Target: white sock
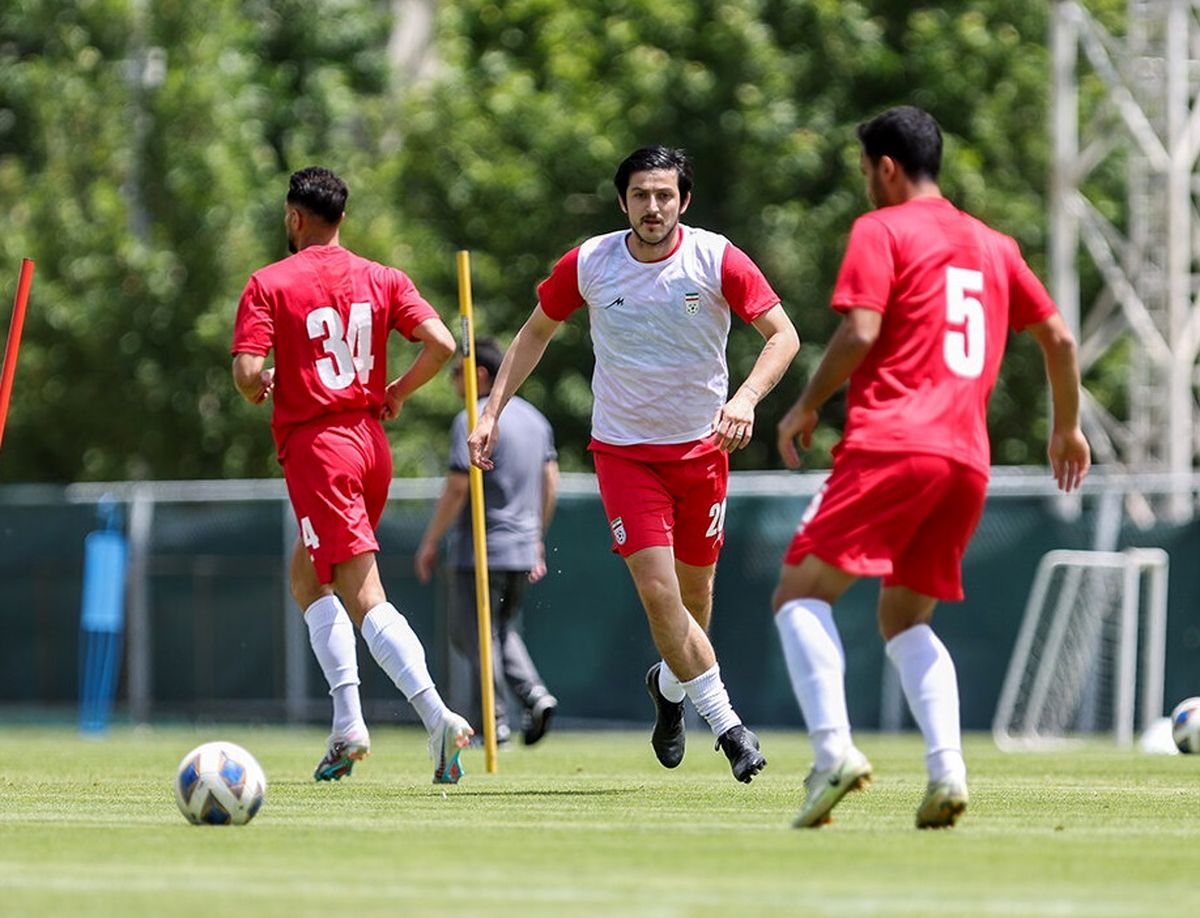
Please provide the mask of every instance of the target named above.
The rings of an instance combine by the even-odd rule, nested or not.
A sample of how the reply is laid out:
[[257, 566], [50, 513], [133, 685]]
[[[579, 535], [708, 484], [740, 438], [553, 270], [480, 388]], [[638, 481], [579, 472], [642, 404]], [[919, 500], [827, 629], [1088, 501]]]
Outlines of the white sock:
[[921, 624], [905, 630], [886, 643], [886, 652], [899, 673], [901, 685], [913, 716], [925, 739], [927, 768], [931, 782], [950, 777], [965, 779], [966, 769], [962, 753], [958, 690], [955, 667], [947, 649], [928, 625]]
[[677, 703], [682, 702], [687, 694], [678, 678], [669, 667], [664, 659], [660, 665], [658, 676], [658, 684], [660, 693], [669, 701]]
[[844, 687], [845, 664], [843, 647], [828, 603], [812, 598], [792, 600], [784, 604], [776, 615], [775, 620], [794, 693], [814, 744], [814, 768], [820, 772], [835, 767], [852, 744]]
[[362, 713], [359, 689], [358, 684], [346, 684], [330, 691], [334, 705], [334, 713], [332, 731], [333, 736], [340, 738], [361, 738], [367, 735], [365, 723]]
[[418, 714], [427, 732], [432, 734], [435, 728], [440, 726], [445, 716], [449, 711], [436, 688], [432, 686], [420, 692], [410, 699], [410, 702]]
[[404, 616], [400, 614], [390, 602], [384, 602], [368, 611], [362, 625], [362, 634], [375, 660], [414, 707], [428, 731], [440, 724], [446, 708], [435, 688], [427, 668], [422, 644]]
[[361, 710], [354, 626], [337, 596], [327, 595], [313, 602], [304, 613], [311, 646], [325, 676], [333, 702], [332, 735], [341, 738], [366, 732]]
[[680, 684], [697, 710], [709, 724], [715, 736], [719, 737], [732, 727], [741, 724], [741, 720], [733, 710], [726, 690], [720, 677], [719, 665], [714, 663], [713, 667], [692, 680]]
[[433, 681], [427, 670], [423, 646], [404, 616], [389, 602], [383, 602], [368, 611], [362, 624], [363, 636], [375, 660], [409, 701], [417, 694], [433, 685]]

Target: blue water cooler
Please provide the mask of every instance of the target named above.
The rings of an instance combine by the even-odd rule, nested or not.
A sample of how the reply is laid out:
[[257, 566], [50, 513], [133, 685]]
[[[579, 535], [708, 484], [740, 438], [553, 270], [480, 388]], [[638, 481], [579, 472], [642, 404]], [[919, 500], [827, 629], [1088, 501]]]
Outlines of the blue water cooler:
[[97, 506], [100, 528], [85, 537], [83, 590], [80, 629], [80, 731], [97, 735], [106, 729], [110, 718], [121, 664], [124, 631], [126, 578], [128, 551], [126, 538], [122, 531], [120, 510], [115, 501], [106, 497]]

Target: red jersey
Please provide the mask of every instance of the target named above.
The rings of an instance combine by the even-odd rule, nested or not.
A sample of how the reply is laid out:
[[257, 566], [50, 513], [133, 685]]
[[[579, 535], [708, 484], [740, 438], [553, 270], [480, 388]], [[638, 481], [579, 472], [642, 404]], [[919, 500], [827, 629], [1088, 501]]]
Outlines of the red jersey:
[[1015, 240], [996, 231], [940, 198], [924, 198], [874, 211], [855, 220], [832, 298], [832, 308], [842, 312], [859, 306], [884, 314], [879, 337], [850, 379], [846, 428], [839, 449], [935, 454], [947, 457], [989, 473], [990, 453], [986, 421], [987, 402], [998, 374], [1009, 330], [1018, 331], [1057, 313], [1052, 299], [1022, 258]]
[[322, 416], [364, 411], [376, 417], [382, 406], [387, 379], [387, 336], [393, 328], [411, 341], [417, 325], [438, 315], [403, 272], [363, 258], [339, 246], [310, 246], [285, 259], [262, 268], [250, 277], [239, 303], [231, 352], [264, 355], [275, 350], [275, 367], [272, 426], [281, 460], [288, 433], [296, 426]]

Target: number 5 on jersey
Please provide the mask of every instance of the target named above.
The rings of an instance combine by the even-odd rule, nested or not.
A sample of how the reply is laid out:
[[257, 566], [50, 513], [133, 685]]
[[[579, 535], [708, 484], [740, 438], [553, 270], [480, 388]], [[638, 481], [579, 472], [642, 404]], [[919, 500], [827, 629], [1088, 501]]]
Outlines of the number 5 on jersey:
[[316, 366], [319, 377], [326, 387], [333, 390], [345, 389], [357, 378], [360, 383], [366, 384], [374, 365], [371, 330], [372, 323], [371, 304], [367, 302], [351, 303], [348, 327], [344, 327], [341, 316], [335, 308], [328, 306], [313, 310], [307, 317], [306, 326], [310, 338], [321, 342], [327, 356], [317, 359]]
[[985, 317], [982, 303], [978, 297], [983, 291], [983, 274], [979, 271], [947, 266], [945, 281], [947, 320], [951, 327], [945, 334], [943, 352], [946, 365], [956, 375], [967, 378], [978, 378], [982, 373], [985, 361]]

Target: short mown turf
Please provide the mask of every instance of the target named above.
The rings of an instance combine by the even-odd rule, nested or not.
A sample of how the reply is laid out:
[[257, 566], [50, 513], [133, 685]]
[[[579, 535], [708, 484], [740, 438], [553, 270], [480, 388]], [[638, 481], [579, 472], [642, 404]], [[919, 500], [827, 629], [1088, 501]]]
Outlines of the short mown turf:
[[[832, 825], [818, 830], [792, 830], [811, 753], [802, 734], [762, 732], [768, 768], [747, 787], [734, 781], [708, 734], [693, 731], [683, 765], [670, 772], [656, 764], [646, 732], [554, 732], [535, 748], [502, 750], [497, 774], [486, 773], [481, 749], [464, 753], [467, 775], [457, 787], [433, 787], [424, 736], [414, 729], [373, 728], [373, 755], [338, 784], [310, 780], [326, 734], [313, 730], [244, 727], [115, 729], [102, 740], [83, 739], [72, 731], [0, 726], [0, 915], [404, 916], [413, 915], [910, 916], [1155, 916], [1196, 914], [1200, 834], [1200, 756], [1151, 756], [1095, 744], [1069, 753], [1006, 755], [983, 736], [968, 737], [971, 805], [958, 828], [917, 832], [912, 821], [924, 787], [922, 744], [916, 736], [861, 735], [858, 743], [875, 765], [875, 784], [841, 803]], [[228, 739], [251, 749], [266, 771], [270, 787], [261, 813], [246, 827], [193, 827], [176, 810], [172, 787], [177, 762], [191, 747], [209, 739]]]

